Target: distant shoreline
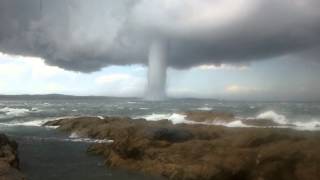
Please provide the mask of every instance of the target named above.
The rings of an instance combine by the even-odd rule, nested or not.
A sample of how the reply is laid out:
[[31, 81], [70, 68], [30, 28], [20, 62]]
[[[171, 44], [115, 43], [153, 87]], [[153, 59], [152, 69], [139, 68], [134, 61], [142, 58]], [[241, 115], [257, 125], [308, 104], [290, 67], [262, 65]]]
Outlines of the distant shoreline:
[[117, 99], [127, 99], [125, 98], [132, 99], [141, 99], [137, 97], [120, 97], [102, 96], [77, 96], [73, 95], [55, 94], [50, 94], [30, 95], [26, 94], [28, 95], [0, 95], [0, 100], [11, 99], [99, 99], [103, 98], [110, 99], [114, 98]]
[[[136, 96], [128, 97], [113, 96], [93, 95], [78, 95], [56, 94], [17, 94], [13, 95], [9, 94], [0, 94], [0, 100], [4, 100], [21, 99], [25, 100], [40, 99], [40, 100], [45, 99], [127, 99], [144, 100], [144, 98], [142, 97], [134, 97]], [[320, 103], [320, 100], [249, 100], [239, 99], [235, 100], [227, 99], [207, 98], [185, 97], [168, 97], [167, 99], [162, 101], [171, 100], [187, 100], [204, 101], [208, 100], [209, 101], [226, 102], [230, 102], [230, 103], [234, 102], [239, 103], [239, 102], [248, 103], [256, 102], [265, 103]]]

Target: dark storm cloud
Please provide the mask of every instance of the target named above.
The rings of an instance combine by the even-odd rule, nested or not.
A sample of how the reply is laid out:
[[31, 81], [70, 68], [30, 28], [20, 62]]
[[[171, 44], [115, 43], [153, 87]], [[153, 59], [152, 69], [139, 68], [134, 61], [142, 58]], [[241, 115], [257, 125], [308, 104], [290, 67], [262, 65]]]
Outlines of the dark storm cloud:
[[197, 65], [206, 64], [234, 63], [239, 64], [289, 54], [297, 54], [301, 59], [317, 57], [314, 49], [320, 46], [320, 4], [318, 0], [205, 0], [117, 0], [43, 0], [41, 5], [40, 0], [0, 0], [0, 51], [5, 53], [43, 57], [49, 65], [56, 65], [66, 69], [85, 72], [92, 72], [109, 65], [146, 64], [147, 60], [150, 41], [158, 35], [167, 40], [168, 48], [169, 66], [177, 68], [186, 68]]

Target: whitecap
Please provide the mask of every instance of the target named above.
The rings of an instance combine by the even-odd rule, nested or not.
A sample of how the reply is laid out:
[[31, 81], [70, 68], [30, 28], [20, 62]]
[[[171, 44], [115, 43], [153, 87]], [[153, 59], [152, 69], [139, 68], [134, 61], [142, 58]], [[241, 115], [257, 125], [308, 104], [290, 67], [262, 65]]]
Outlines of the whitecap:
[[102, 119], [100, 120], [106, 119], [102, 116], [97, 116], [97, 118]]
[[145, 119], [149, 121], [157, 121], [166, 119], [170, 121], [172, 121], [173, 124], [188, 123], [191, 121], [186, 120], [186, 115], [175, 113], [171, 113], [169, 114], [154, 114], [143, 116], [142, 116], [136, 118], [141, 118]]
[[[150, 121], [157, 121], [166, 119], [172, 121], [173, 124], [179, 124], [183, 123], [188, 124], [214, 125], [223, 126], [231, 128], [288, 128], [298, 130], [303, 130], [316, 131], [320, 130], [320, 120], [302, 121], [298, 121], [294, 122], [290, 121], [283, 115], [277, 113], [273, 111], [266, 111], [253, 118], [243, 118], [237, 117], [234, 121], [228, 122], [223, 121], [205, 122], [197, 122], [188, 120], [185, 115], [176, 113], [158, 114], [155, 113], [153, 114], [143, 116], [135, 117], [134, 119], [138, 118], [142, 118], [147, 120]], [[278, 126], [260, 126], [248, 125], [243, 123], [242, 119], [250, 119], [259, 121], [259, 119], [268, 119], [273, 121], [279, 124]]]
[[36, 127], [40, 127], [45, 123], [49, 121], [50, 120], [35, 120], [33, 121], [28, 121], [24, 122], [18, 121], [13, 121], [6, 123], [0, 123], [0, 125], [9, 126], [25, 126]]
[[206, 107], [201, 107], [197, 108], [197, 110], [204, 111], [209, 111], [213, 110], [213, 108], [205, 106]]
[[30, 110], [29, 109], [21, 108], [14, 108], [7, 107], [0, 109], [0, 112], [5, 113], [5, 115], [10, 116], [16, 117], [18, 116], [22, 116], [30, 112]]
[[247, 125], [246, 125], [240, 120], [235, 120], [237, 121], [233, 121], [228, 123], [227, 122], [225, 126], [230, 127], [251, 127]]
[[300, 121], [297, 121], [291, 124], [295, 125], [295, 127], [293, 128], [300, 130], [310, 130], [308, 131], [320, 130], [320, 121], [318, 120], [313, 120], [304, 122]]
[[279, 114], [273, 111], [268, 111], [264, 112], [260, 114], [255, 118], [260, 119], [266, 119], [271, 120], [279, 124], [288, 124], [288, 122], [286, 118], [286, 116]]
[[[64, 117], [55, 117], [40, 119], [38, 119], [30, 121], [12, 121], [5, 123], [0, 123], [0, 125], [7, 126], [23, 126], [36, 127], [40, 127], [42, 126], [46, 123], [50, 121], [52, 121], [60, 119], [69, 118], [73, 118], [73, 116], [66, 116]], [[56, 128], [59, 126], [47, 126], [45, 127], [52, 128]]]
[[38, 108], [34, 107], [31, 109], [31, 112], [41, 112], [42, 110]]

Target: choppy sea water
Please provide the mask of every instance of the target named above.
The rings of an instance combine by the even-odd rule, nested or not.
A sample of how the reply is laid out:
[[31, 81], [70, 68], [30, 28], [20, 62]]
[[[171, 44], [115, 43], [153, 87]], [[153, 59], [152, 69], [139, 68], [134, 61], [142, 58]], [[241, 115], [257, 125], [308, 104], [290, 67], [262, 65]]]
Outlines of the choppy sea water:
[[[134, 98], [61, 98], [57, 99], [51, 98], [20, 98], [0, 99], [0, 132], [4, 132], [18, 141], [21, 160], [21, 169], [27, 175], [29, 180], [41, 180], [45, 179], [50, 180], [67, 179], [71, 180], [76, 179], [90, 180], [111, 179], [116, 180], [139, 179], [151, 179], [140, 174], [108, 169], [104, 167], [102, 159], [86, 155], [85, 151], [87, 147], [94, 140], [81, 139], [71, 135], [59, 132], [52, 128], [40, 127], [44, 122], [64, 117], [91, 116], [126, 116], [134, 118], [145, 118], [148, 120], [153, 120], [168, 119], [175, 123], [191, 123], [182, 113], [186, 111], [193, 110], [228, 112], [235, 114], [237, 119], [248, 118], [262, 118], [271, 119], [280, 124], [293, 124], [295, 129], [300, 130], [316, 131], [320, 130], [320, 103], [302, 102], [230, 102], [214, 100], [184, 99], [173, 99], [160, 102], [152, 102]], [[230, 127], [247, 127], [236, 119], [234, 122], [218, 124]]]

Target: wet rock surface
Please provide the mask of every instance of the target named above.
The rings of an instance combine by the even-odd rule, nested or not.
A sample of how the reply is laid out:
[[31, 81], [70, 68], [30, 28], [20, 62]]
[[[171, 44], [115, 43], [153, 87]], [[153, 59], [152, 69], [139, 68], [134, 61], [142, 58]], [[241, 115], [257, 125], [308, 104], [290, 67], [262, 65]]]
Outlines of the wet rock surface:
[[197, 122], [202, 122], [211, 123], [219, 121], [222, 122], [229, 122], [233, 121], [235, 117], [233, 114], [224, 112], [206, 111], [189, 111], [184, 113], [185, 116], [186, 114], [186, 119]]
[[0, 180], [21, 180], [25, 179], [21, 172], [17, 169], [19, 169], [19, 161], [17, 153], [18, 144], [14, 141], [9, 140], [7, 136], [3, 134], [0, 134]]
[[253, 126], [262, 126], [266, 127], [267, 125], [267, 127], [274, 126], [281, 126], [281, 124], [277, 123], [272, 120], [266, 119], [245, 119], [241, 120], [242, 122], [243, 123], [246, 125]]
[[89, 147], [88, 153], [100, 155], [104, 157], [106, 166], [113, 168], [118, 168], [150, 174], [163, 176], [169, 179], [194, 180], [235, 180], [316, 180], [320, 179], [320, 132], [306, 132], [287, 129], [259, 128], [229, 128], [217, 126], [211, 126], [195, 124], [178, 124], [174, 125], [166, 120], [155, 122], [149, 122], [143, 119], [134, 120], [129, 118], [111, 117], [106, 117], [102, 119], [91, 117], [80, 117], [82, 118], [65, 119], [49, 122], [45, 125], [52, 126], [59, 126], [60, 130], [70, 133], [76, 133], [83, 136], [98, 139], [111, 139], [115, 141], [110, 144], [94, 144]]

